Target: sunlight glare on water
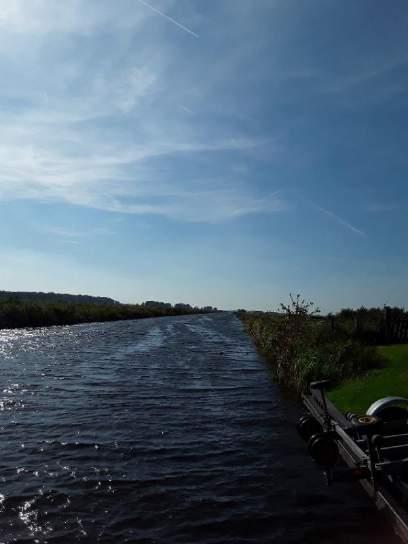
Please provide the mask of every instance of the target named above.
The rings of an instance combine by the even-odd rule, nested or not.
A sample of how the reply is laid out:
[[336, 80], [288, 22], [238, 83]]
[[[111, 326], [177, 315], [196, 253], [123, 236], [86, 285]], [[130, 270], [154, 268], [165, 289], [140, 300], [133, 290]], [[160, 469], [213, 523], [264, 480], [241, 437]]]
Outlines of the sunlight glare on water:
[[282, 399], [277, 386], [271, 383], [266, 367], [233, 314], [207, 315], [0, 332], [2, 379], [0, 401], [0, 466], [0, 542], [63, 542], [212, 543], [329, 542], [366, 543], [393, 542], [388, 528], [375, 518], [370, 504], [356, 487], [327, 488], [293, 429], [301, 408], [295, 402]]

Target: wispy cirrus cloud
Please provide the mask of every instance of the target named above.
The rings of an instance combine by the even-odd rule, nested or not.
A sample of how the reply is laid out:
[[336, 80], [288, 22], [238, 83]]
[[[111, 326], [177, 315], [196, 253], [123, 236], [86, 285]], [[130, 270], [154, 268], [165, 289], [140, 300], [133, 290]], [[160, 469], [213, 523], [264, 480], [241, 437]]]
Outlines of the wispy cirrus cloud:
[[93, 238], [100, 236], [104, 236], [114, 233], [113, 229], [104, 226], [102, 227], [94, 227], [85, 229], [83, 228], [67, 227], [55, 225], [49, 225], [45, 226], [37, 227], [40, 232], [44, 234], [52, 235], [63, 239], [70, 242], [77, 243], [81, 240]]
[[122, 147], [104, 144], [83, 144], [81, 151], [75, 146], [53, 146], [27, 142], [23, 144], [20, 134], [20, 142], [0, 145], [0, 199], [33, 199], [43, 201], [59, 201], [121, 213], [156, 214], [191, 221], [217, 221], [260, 211], [276, 211], [284, 207], [281, 199], [274, 196], [262, 199], [251, 195], [249, 188], [230, 180], [208, 180], [186, 184], [167, 173], [148, 166], [164, 157], [181, 156], [208, 153], [231, 152], [250, 149], [257, 145], [257, 141], [235, 139], [215, 142], [151, 142], [144, 145], [129, 145]]
[[[17, 33], [20, 39], [29, 34], [37, 37], [51, 33], [67, 33], [88, 35], [107, 26], [111, 28], [122, 28], [134, 27], [145, 22], [149, 14], [140, 10], [135, 9], [133, 0], [121, 0], [120, 5], [105, 1], [89, 0], [85, 3], [81, 0], [67, 0], [58, 3], [48, 0], [32, 0], [28, 3], [23, 0], [0, 0], [0, 25], [4, 34]], [[167, 6], [173, 5], [173, 0], [167, 0]]]
[[[221, 127], [212, 119], [198, 121], [193, 115], [187, 116], [179, 109], [182, 102], [184, 112], [192, 112], [183, 81], [174, 76], [185, 72], [188, 62], [181, 47], [168, 41], [163, 35], [155, 36], [148, 22], [155, 14], [179, 27], [187, 34], [199, 35], [169, 15], [174, 0], [161, 1], [159, 8], [143, 1], [136, 3], [124, 0], [115, 8], [111, 2], [83, 2], [72, 0], [59, 4], [46, 0], [34, 0], [28, 5], [19, 0], [12, 4], [0, 0], [0, 23], [4, 48], [8, 53], [0, 62], [0, 68], [5, 84], [0, 91], [2, 131], [0, 135], [0, 198], [65, 202], [119, 213], [156, 214], [187, 221], [219, 221], [257, 212], [270, 212], [285, 208], [282, 199], [270, 193], [262, 195], [251, 186], [250, 179], [235, 179], [232, 175], [220, 176], [218, 163], [231, 172], [239, 154], [252, 153], [259, 147], [268, 146], [272, 152], [276, 145], [272, 138], [260, 139], [233, 125]], [[182, 158], [191, 164], [187, 182], [173, 164]], [[25, 70], [16, 70], [14, 59], [20, 53]], [[106, 45], [106, 33], [121, 29]], [[204, 160], [208, 166], [205, 176], [200, 172]]]
[[395, 211], [399, 209], [400, 207], [401, 206], [394, 202], [372, 202], [368, 204], [367, 203], [366, 209], [368, 212], [373, 213], [385, 213]]

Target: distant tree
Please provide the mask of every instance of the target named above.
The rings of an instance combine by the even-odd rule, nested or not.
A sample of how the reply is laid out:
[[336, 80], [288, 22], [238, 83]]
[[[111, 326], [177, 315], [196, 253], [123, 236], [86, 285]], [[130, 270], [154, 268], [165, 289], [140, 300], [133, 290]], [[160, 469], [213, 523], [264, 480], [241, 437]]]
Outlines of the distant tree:
[[149, 308], [170, 308], [173, 306], [169, 303], [164, 302], [149, 300], [151, 301], [146, 301], [142, 304], [145, 306]]
[[297, 294], [295, 298], [290, 292], [290, 302], [286, 305], [282, 303], [280, 304], [280, 308], [287, 318], [295, 317], [310, 317], [320, 313], [320, 310], [317, 306], [316, 308], [314, 303], [301, 298], [300, 294]]
[[175, 309], [182, 310], [187, 310], [189, 311], [193, 309], [191, 305], [190, 304], [180, 303], [176, 303], [174, 306]]

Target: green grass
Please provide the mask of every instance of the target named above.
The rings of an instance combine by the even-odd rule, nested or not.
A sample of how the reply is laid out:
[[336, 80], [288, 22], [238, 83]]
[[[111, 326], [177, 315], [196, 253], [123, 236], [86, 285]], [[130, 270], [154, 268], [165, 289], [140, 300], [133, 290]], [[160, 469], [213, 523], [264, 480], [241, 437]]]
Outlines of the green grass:
[[362, 377], [346, 381], [328, 393], [328, 397], [338, 408], [344, 412], [349, 411], [359, 414], [364, 414], [372, 402], [380, 398], [387, 396], [399, 396], [408, 397], [408, 344], [400, 345], [382, 346], [377, 348], [386, 361], [384, 367], [372, 370]]

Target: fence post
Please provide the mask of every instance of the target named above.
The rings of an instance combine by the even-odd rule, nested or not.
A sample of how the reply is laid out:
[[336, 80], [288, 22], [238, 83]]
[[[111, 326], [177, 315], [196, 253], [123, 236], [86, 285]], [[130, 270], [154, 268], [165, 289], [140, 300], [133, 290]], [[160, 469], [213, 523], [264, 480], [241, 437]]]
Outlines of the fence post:
[[353, 333], [354, 335], [358, 335], [360, 331], [360, 318], [358, 314], [355, 314], [354, 316]]
[[386, 344], [389, 343], [390, 339], [390, 328], [391, 322], [390, 309], [387, 305], [384, 308], [384, 340]]

